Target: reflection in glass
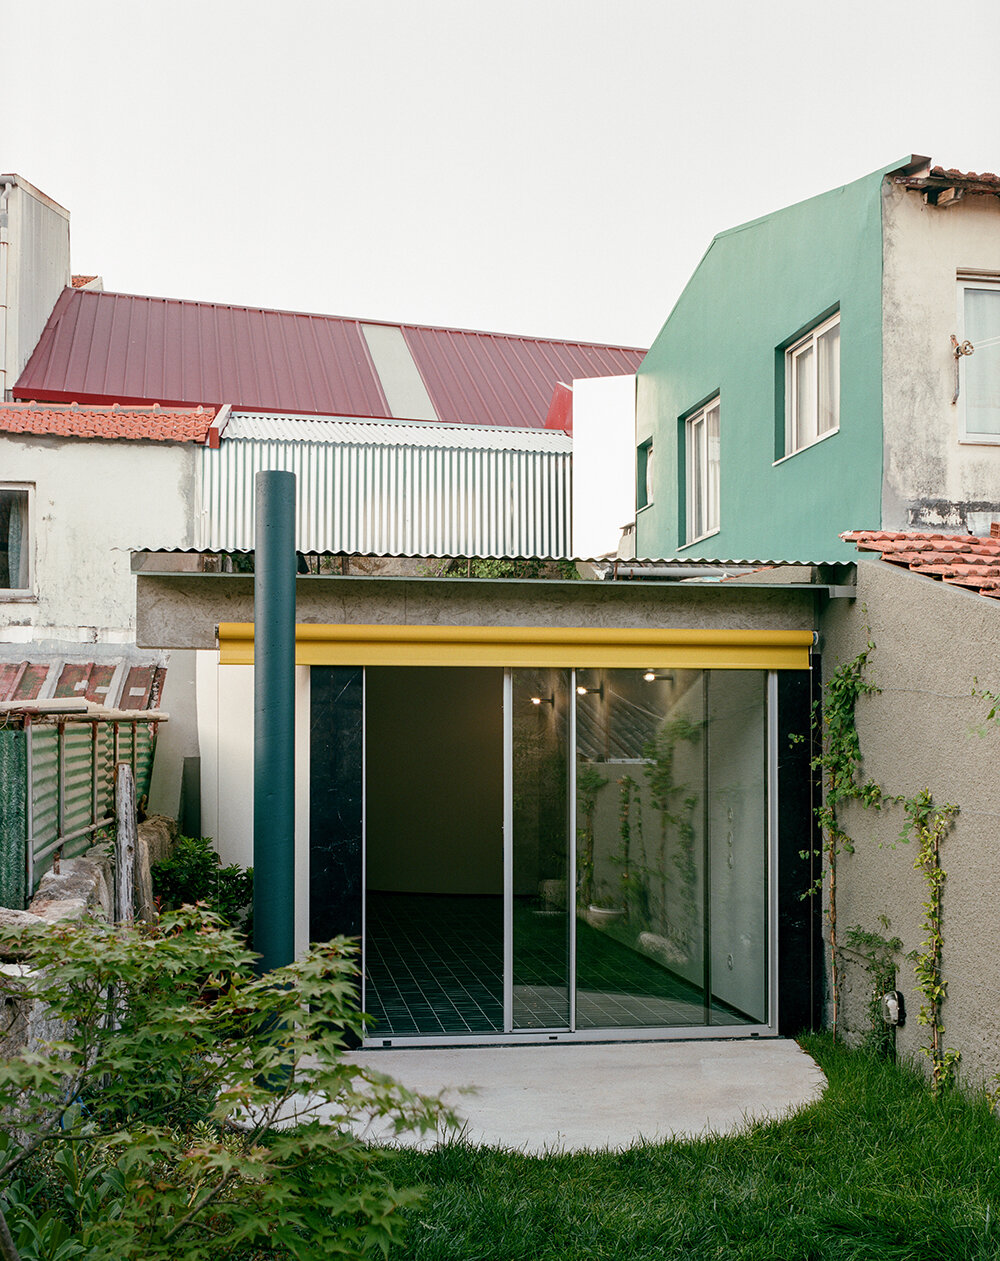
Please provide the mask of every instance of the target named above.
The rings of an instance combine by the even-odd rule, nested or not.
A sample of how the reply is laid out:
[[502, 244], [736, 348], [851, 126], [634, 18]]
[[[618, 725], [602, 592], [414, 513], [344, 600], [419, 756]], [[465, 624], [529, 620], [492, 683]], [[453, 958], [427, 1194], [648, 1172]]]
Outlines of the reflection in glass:
[[513, 838], [512, 1012], [514, 1029], [565, 1029], [570, 1025], [569, 838], [569, 715], [571, 706], [570, 671], [562, 669], [512, 670]]
[[766, 828], [765, 799], [765, 675], [761, 672], [677, 670], [666, 671], [610, 670], [577, 672], [577, 1028], [598, 1028], [757, 1023], [765, 1020]]

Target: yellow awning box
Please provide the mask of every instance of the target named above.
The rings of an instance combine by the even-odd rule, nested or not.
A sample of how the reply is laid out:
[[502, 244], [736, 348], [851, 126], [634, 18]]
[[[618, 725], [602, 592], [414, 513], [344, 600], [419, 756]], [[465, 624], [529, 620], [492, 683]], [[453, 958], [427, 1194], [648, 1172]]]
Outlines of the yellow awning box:
[[[812, 631], [634, 628], [323, 624], [296, 625], [296, 665], [547, 667], [658, 669], [662, 668], [807, 670], [814, 638]], [[221, 664], [253, 664], [254, 623], [219, 623], [218, 638]]]

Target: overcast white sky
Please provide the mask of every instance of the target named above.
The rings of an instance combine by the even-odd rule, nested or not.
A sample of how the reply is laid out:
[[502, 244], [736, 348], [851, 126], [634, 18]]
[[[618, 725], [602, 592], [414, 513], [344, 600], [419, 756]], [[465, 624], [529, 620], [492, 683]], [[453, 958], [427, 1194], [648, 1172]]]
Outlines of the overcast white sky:
[[168, 0], [0, 0], [0, 171], [19, 173], [71, 210], [73, 270], [102, 273], [107, 289], [646, 346], [650, 343], [715, 232], [844, 183], [914, 151], [963, 170], [1000, 171], [1000, 4], [995, 0], [839, 0], [825, 5], [752, 0]]

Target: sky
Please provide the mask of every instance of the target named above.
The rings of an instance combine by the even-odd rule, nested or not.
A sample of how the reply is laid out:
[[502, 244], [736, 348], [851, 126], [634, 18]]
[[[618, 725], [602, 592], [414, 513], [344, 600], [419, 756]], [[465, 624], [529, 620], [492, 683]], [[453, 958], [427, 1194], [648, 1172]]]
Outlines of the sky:
[[715, 233], [858, 178], [913, 152], [960, 170], [1000, 171], [1000, 79], [990, 67], [1000, 40], [1000, 3], [982, 0], [947, 6], [938, 0], [842, 0], [827, 6], [761, 0], [280, 0], [1, 0], [0, 172], [17, 172], [71, 211], [73, 271], [101, 274], [109, 290], [641, 346], [651, 343]]

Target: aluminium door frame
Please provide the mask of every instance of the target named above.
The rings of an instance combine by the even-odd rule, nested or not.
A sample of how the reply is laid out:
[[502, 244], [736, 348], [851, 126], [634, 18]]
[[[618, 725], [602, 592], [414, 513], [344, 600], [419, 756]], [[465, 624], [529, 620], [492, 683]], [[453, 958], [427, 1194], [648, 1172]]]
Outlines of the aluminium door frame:
[[[766, 898], [765, 971], [768, 985], [767, 1023], [717, 1026], [651, 1026], [580, 1030], [576, 1028], [576, 890], [577, 868], [576, 821], [576, 668], [570, 669], [569, 749], [569, 869], [567, 883], [567, 913], [569, 917], [569, 976], [570, 1023], [568, 1028], [513, 1030], [513, 669], [503, 668], [503, 968], [503, 1029], [492, 1033], [370, 1036], [363, 1039], [363, 1050], [415, 1047], [456, 1047], [537, 1045], [555, 1043], [607, 1043], [641, 1041], [728, 1040], [777, 1037], [778, 985], [778, 829], [777, 770], [778, 754], [777, 671], [765, 671]], [[365, 1009], [367, 942], [367, 668], [362, 668], [362, 877], [361, 1004]]]

